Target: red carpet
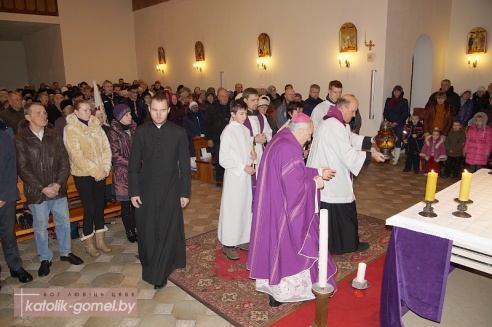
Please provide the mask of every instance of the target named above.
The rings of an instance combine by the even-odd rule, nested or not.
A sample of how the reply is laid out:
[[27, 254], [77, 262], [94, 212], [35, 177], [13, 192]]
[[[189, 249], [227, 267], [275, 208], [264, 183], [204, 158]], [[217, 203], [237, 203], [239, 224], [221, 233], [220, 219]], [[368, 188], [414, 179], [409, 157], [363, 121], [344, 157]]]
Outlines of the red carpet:
[[[345, 279], [338, 283], [338, 291], [329, 299], [328, 324], [331, 327], [379, 327], [379, 313], [382, 275], [384, 265], [385, 254], [367, 266], [366, 277], [371, 286], [365, 292], [365, 296], [361, 297], [356, 297], [353, 292], [354, 290], [348, 283], [356, 277], [356, 273], [350, 275]], [[272, 327], [286, 327], [309, 326], [314, 323], [315, 311], [315, 300], [308, 302], [284, 318], [270, 325]]]
[[[249, 278], [249, 273], [246, 269], [247, 252], [238, 250], [240, 259], [236, 261], [227, 260], [222, 252], [222, 246], [217, 238], [217, 231], [211, 231], [186, 240], [187, 267], [183, 269], [176, 269], [170, 277], [170, 280], [235, 326], [248, 327], [264, 327], [287, 316], [286, 322], [276, 326], [307, 326], [314, 321], [314, 302], [284, 304], [277, 308], [270, 307], [268, 303], [268, 295], [256, 291], [255, 281]], [[336, 281], [339, 289], [329, 307], [344, 299], [343, 292], [350, 292], [347, 302], [351, 305], [364, 301], [372, 301], [369, 295], [373, 296], [379, 301], [379, 292], [374, 285], [368, 291], [366, 298], [358, 299], [353, 298], [347, 277], [356, 272], [358, 263], [362, 261], [369, 263], [383, 255], [386, 251], [389, 240], [390, 232], [385, 228], [384, 221], [359, 214], [359, 235], [363, 241], [370, 243], [371, 247], [364, 253], [351, 253], [332, 257], [337, 265]], [[368, 280], [373, 284], [382, 278], [373, 277], [370, 264], [368, 270]], [[341, 309], [330, 308], [331, 312], [344, 312], [346, 304], [340, 303]], [[302, 310], [309, 310], [309, 305], [312, 308], [308, 317]], [[367, 326], [360, 324], [356, 326]]]

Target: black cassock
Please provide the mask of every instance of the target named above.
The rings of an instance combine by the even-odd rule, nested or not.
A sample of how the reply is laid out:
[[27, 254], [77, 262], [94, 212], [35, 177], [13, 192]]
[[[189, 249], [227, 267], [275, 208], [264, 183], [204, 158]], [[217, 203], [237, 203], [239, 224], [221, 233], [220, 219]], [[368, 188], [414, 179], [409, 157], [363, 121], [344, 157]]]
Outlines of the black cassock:
[[188, 140], [185, 130], [171, 122], [167, 121], [159, 129], [152, 121], [138, 127], [133, 140], [129, 164], [129, 196], [140, 196], [142, 203], [136, 211], [136, 219], [138, 234], [138, 248], [139, 256], [142, 266], [142, 279], [153, 285], [160, 285], [171, 274], [174, 269], [186, 267], [184, 227], [180, 198], [190, 198], [191, 182]]

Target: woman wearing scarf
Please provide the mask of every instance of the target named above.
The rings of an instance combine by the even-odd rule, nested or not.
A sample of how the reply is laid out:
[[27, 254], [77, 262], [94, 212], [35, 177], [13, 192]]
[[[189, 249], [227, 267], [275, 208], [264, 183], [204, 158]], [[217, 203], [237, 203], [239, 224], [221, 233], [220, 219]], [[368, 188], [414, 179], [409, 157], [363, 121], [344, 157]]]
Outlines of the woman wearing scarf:
[[393, 89], [391, 98], [387, 98], [385, 104], [383, 115], [385, 119], [391, 122], [393, 131], [397, 137], [396, 145], [393, 153], [394, 159], [390, 162], [394, 165], [397, 165], [401, 151], [403, 128], [409, 115], [409, 107], [407, 99], [403, 98], [404, 94], [402, 87], [400, 85], [396, 85]]

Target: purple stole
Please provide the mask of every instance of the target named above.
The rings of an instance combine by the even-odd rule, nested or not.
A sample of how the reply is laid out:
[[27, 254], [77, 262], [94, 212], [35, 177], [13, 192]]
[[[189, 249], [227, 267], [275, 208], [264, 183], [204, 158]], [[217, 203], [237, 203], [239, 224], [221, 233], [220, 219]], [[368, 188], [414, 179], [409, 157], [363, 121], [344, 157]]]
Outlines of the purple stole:
[[[252, 195], [252, 210], [254, 205], [255, 199], [254, 199], [256, 187], [256, 172], [255, 174], [251, 175]], [[260, 126], [260, 132], [263, 132], [264, 126], [264, 117], [260, 114], [256, 114], [256, 115], [248, 110], [248, 116], [257, 116]], [[250, 132], [250, 136], [254, 138], [252, 126], [250, 121], [248, 117], [244, 123], [244, 126], [247, 127]]]

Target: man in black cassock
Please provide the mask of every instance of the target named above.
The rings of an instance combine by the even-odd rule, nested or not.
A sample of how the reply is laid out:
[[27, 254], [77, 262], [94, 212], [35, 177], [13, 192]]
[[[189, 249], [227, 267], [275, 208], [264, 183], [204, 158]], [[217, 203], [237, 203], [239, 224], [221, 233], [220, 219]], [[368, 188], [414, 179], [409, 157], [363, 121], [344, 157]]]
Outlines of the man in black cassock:
[[136, 209], [136, 220], [139, 237], [138, 248], [139, 256], [142, 266], [142, 279], [149, 283], [154, 285], [154, 289], [163, 288], [167, 283], [167, 279], [174, 269], [186, 267], [184, 227], [182, 210], [189, 202], [191, 187], [190, 162], [189, 158], [188, 139], [184, 129], [167, 120], [169, 112], [169, 104], [165, 94], [157, 93], [151, 100], [150, 114], [152, 121], [138, 127], [132, 143], [129, 165], [129, 192], [132, 203]]

